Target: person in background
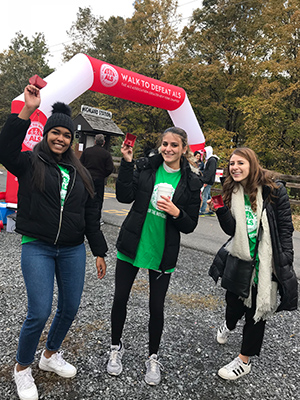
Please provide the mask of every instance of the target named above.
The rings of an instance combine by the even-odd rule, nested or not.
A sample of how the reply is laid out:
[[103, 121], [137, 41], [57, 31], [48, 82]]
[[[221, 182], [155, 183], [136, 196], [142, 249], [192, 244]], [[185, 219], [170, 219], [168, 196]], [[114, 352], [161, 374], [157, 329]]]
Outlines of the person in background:
[[213, 154], [213, 149], [210, 145], [204, 148], [205, 153], [205, 162], [204, 169], [202, 172], [202, 176], [200, 176], [200, 180], [201, 180], [203, 185], [202, 196], [202, 202], [199, 215], [214, 215], [213, 211], [207, 211], [207, 201], [211, 196], [211, 188], [215, 181], [216, 170], [219, 157]]
[[96, 134], [95, 139], [94, 146], [86, 148], [83, 152], [80, 158], [81, 163], [87, 168], [91, 175], [93, 180], [96, 194], [96, 197], [98, 201], [99, 215], [99, 219], [102, 223], [101, 216], [104, 195], [105, 179], [113, 172], [114, 166], [112, 157], [109, 151], [108, 151], [103, 147], [105, 143], [104, 136], [103, 134]]
[[200, 172], [202, 173], [204, 169], [204, 165], [202, 153], [198, 151], [195, 151], [194, 154], [194, 161], [197, 166], [198, 167]]
[[[223, 195], [224, 206], [215, 210], [221, 227], [225, 233], [232, 237], [227, 247], [230, 254], [243, 260], [250, 260], [254, 257], [258, 231], [261, 223], [262, 232], [258, 245], [258, 254], [252, 277], [249, 282], [250, 294], [248, 298], [242, 298], [227, 290], [226, 295], [226, 306], [225, 321], [219, 328], [217, 332], [217, 342], [223, 345], [227, 342], [231, 331], [235, 330], [238, 320], [245, 316], [240, 354], [232, 361], [217, 372], [220, 377], [227, 380], [234, 380], [249, 373], [251, 369], [251, 356], [259, 356], [263, 342], [266, 320], [273, 315], [275, 311], [287, 310], [291, 311], [297, 309], [298, 295], [298, 287], [297, 280], [293, 267], [293, 228], [290, 204], [286, 189], [283, 183], [274, 180], [270, 172], [262, 169], [254, 151], [248, 148], [237, 148], [232, 152], [226, 171], [223, 186]], [[217, 261], [211, 265], [209, 274], [216, 281], [222, 276], [224, 269], [223, 264]], [[276, 296], [278, 289], [281, 297], [278, 307]], [[212, 201], [210, 207], [215, 208]], [[226, 270], [231, 265], [226, 265]]]
[[99, 226], [97, 203], [93, 200], [94, 190], [91, 176], [76, 157], [71, 147], [74, 136], [74, 130], [70, 107], [63, 103], [54, 103], [52, 114], [44, 125], [43, 139], [34, 147], [33, 151], [21, 152], [22, 143], [30, 124], [30, 117], [40, 104], [40, 90], [32, 85], [27, 85], [24, 91], [25, 103], [19, 114], [10, 115], [0, 134], [0, 161], [18, 180], [19, 186], [16, 231], [22, 235], [22, 245], [21, 266], [27, 292], [28, 306], [27, 316], [21, 329], [14, 371], [14, 378], [17, 388], [18, 395], [21, 400], [38, 400], [38, 392], [32, 376], [31, 365], [34, 359], [41, 334], [51, 313], [55, 277], [57, 282], [58, 292], [57, 310], [48, 334], [46, 346], [40, 357], [39, 368], [45, 371], [50, 371], [66, 378], [72, 378], [77, 373], [75, 366], [65, 361], [59, 349], [74, 319], [79, 307], [84, 284], [86, 255], [84, 240], [85, 235], [96, 259], [96, 265], [99, 279], [103, 278], [106, 272], [105, 254], [107, 250], [107, 244]]
[[[122, 338], [123, 329], [126, 317], [128, 300], [133, 283], [140, 268], [148, 269], [149, 274], [150, 292], [149, 307], [150, 311], [149, 330], [149, 357], [146, 363], [145, 381], [150, 385], [158, 385], [161, 380], [161, 364], [158, 358], [158, 352], [164, 324], [164, 303], [172, 272], [175, 268], [178, 256], [180, 243], [180, 232], [191, 233], [197, 226], [200, 203], [200, 190], [201, 184], [198, 176], [192, 172], [190, 165], [186, 157], [188, 153], [187, 134], [183, 129], [176, 127], [171, 127], [163, 133], [160, 146], [160, 153], [147, 158], [142, 158], [133, 163], [133, 154], [132, 147], [123, 144], [121, 150], [123, 155], [116, 184], [116, 194], [118, 201], [129, 204], [133, 202], [130, 212], [123, 222], [117, 242], [117, 262], [115, 276], [115, 290], [111, 316], [112, 332], [112, 340], [109, 359], [107, 366], [107, 372], [111, 375], [118, 376], [122, 371], [122, 358], [125, 348]], [[169, 196], [157, 196], [162, 184], [169, 188]]]

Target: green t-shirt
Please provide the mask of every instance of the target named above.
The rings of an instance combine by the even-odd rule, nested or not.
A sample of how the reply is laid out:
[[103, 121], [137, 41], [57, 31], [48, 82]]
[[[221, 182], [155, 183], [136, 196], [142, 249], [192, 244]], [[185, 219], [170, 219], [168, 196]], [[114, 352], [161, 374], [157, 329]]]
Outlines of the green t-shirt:
[[[250, 253], [251, 257], [255, 256], [254, 255], [255, 248], [257, 236], [257, 214], [252, 210], [250, 200], [248, 195], [244, 195], [245, 203], [246, 220], [249, 243]], [[256, 258], [257, 262], [256, 263], [256, 273], [254, 279], [254, 281], [257, 285], [258, 281], [259, 259], [257, 253]]]
[[[60, 165], [58, 165], [59, 168], [61, 172], [62, 178], [62, 184], [60, 193], [61, 201], [61, 206], [65, 205], [64, 204], [67, 192], [68, 185], [70, 180], [70, 175], [68, 169], [65, 168]], [[23, 234], [21, 244], [23, 244], [31, 242], [36, 240], [38, 239], [30, 237]]]
[[70, 179], [70, 175], [68, 169], [59, 165], [58, 166], [61, 171], [62, 179], [62, 184], [60, 193], [61, 199], [61, 206], [63, 207], [65, 200]]
[[[167, 183], [173, 186], [173, 192], [171, 198], [171, 200], [181, 177], [181, 173], [180, 169], [175, 171], [170, 169], [164, 163], [157, 169], [153, 192], [149, 203], [147, 215], [145, 219], [140, 238], [135, 259], [131, 259], [120, 252], [117, 253], [117, 257], [121, 260], [126, 261], [137, 267], [147, 269], [158, 270], [162, 259], [165, 243], [165, 238], [166, 220], [167, 216], [165, 212], [158, 209], [156, 204], [157, 202], [157, 191], [159, 183]], [[174, 268], [170, 269], [165, 272], [173, 272], [175, 268], [174, 264]]]

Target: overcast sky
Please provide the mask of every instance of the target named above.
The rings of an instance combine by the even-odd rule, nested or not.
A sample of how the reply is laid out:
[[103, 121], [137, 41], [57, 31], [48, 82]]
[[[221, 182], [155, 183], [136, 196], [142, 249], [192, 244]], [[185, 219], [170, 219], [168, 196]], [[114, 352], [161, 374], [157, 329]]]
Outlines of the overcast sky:
[[[107, 20], [111, 15], [127, 18], [132, 16], [134, 11], [133, 5], [133, 0], [74, 0], [70, 1], [62, 0], [50, 0], [46, 1], [26, 0], [18, 0], [8, 1], [2, 0], [0, 8], [1, 15], [0, 34], [0, 52], [8, 49], [10, 42], [15, 36], [16, 32], [20, 31], [31, 40], [34, 33], [44, 33], [47, 44], [53, 57], [50, 58], [50, 66], [57, 69], [61, 64], [61, 54], [63, 50], [63, 44], [69, 40], [66, 32], [77, 19], [76, 15], [80, 7], [91, 7], [93, 15], [97, 16], [102, 16]], [[193, 10], [201, 6], [203, 0], [178, 0], [178, 13], [182, 14], [183, 19], [183, 23], [187, 23], [188, 19], [192, 14]]]

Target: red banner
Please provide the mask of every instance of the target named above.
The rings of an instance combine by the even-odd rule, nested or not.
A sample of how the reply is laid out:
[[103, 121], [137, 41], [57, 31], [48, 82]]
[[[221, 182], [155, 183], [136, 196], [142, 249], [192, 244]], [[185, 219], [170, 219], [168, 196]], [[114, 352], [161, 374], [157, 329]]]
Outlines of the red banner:
[[142, 75], [104, 62], [91, 57], [87, 56], [91, 62], [94, 73], [94, 82], [90, 90], [136, 102], [156, 107], [167, 110], [175, 110], [181, 106], [185, 98], [186, 94], [182, 88], [159, 81]]
[[[167, 110], [174, 125], [183, 129], [187, 132], [189, 145], [193, 151], [203, 149], [205, 145], [205, 138], [186, 94], [183, 88], [166, 83], [101, 61], [83, 54], [77, 54], [59, 69], [43, 79], [48, 83], [42, 90], [42, 101], [40, 107], [31, 118], [32, 122], [28, 130], [22, 147], [23, 151], [33, 149], [34, 145], [40, 141], [42, 137], [44, 124], [51, 113], [51, 106], [56, 101], [61, 101], [68, 104], [87, 90], [98, 92], [139, 103]], [[18, 182], [11, 178], [7, 184], [7, 193], [10, 193], [8, 201], [6, 193], [6, 202], [17, 203]], [[13, 113], [19, 113], [24, 104], [24, 97], [22, 93], [13, 101], [11, 109]]]

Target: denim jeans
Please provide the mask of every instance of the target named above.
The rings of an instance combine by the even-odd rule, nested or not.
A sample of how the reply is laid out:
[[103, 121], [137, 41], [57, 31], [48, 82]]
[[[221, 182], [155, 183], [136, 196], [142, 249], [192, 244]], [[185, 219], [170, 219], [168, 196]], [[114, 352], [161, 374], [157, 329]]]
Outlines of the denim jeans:
[[210, 197], [211, 189], [212, 185], [206, 185], [208, 186], [204, 187], [202, 194], [202, 204], [200, 210], [202, 213], [206, 212], [207, 205], [207, 201]]
[[28, 309], [27, 316], [20, 332], [19, 343], [17, 354], [17, 362], [24, 366], [31, 364], [34, 360], [35, 353], [39, 342], [40, 337], [51, 312], [53, 299], [54, 281], [54, 277], [56, 277], [58, 292], [58, 302], [55, 316], [50, 328], [47, 339], [46, 348], [51, 351], [57, 351], [60, 347], [74, 319], [79, 307], [84, 284], [86, 252], [84, 244], [76, 246], [61, 246], [49, 244], [38, 240], [22, 244], [21, 266], [27, 292], [28, 304]]

